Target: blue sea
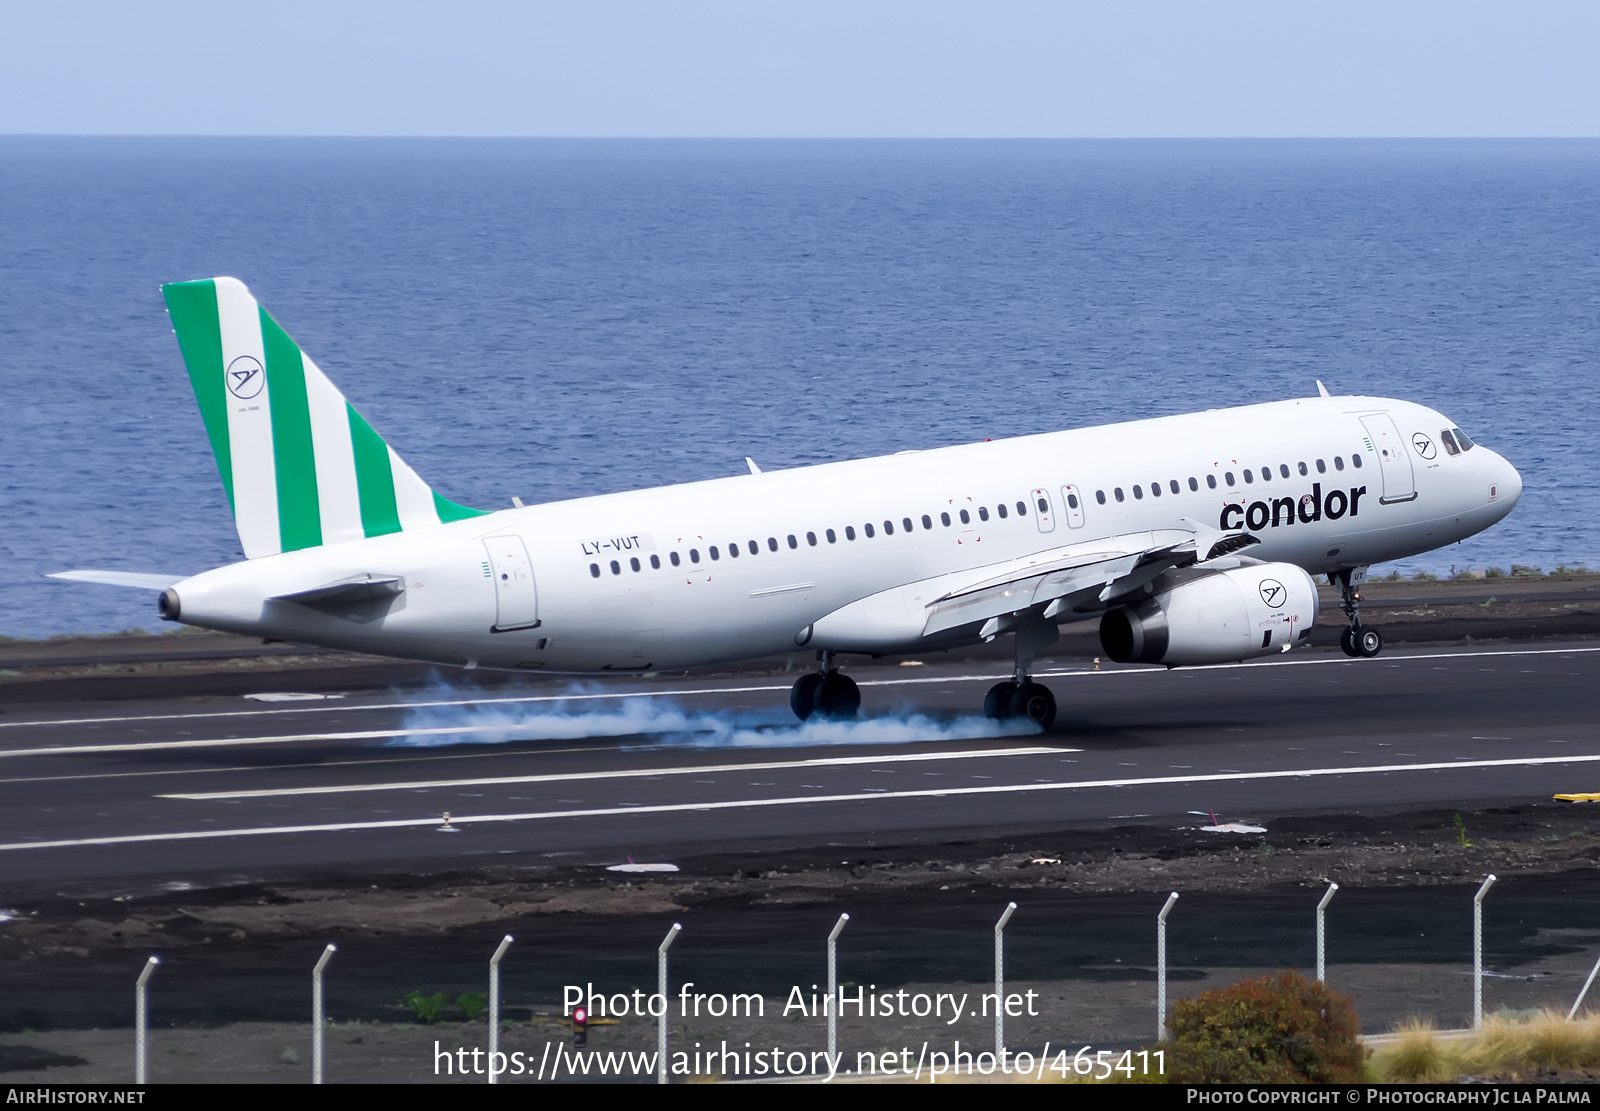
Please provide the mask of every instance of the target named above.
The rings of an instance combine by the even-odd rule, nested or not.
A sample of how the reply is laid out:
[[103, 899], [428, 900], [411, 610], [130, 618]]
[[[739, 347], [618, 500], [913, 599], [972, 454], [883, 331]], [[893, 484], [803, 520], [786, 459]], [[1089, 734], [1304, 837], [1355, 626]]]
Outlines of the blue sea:
[[1483, 536], [1397, 566], [1402, 572], [1599, 562], [1600, 141], [613, 141], [0, 138], [0, 633], [18, 637], [157, 626], [151, 593], [46, 581], [48, 570], [89, 567], [192, 573], [242, 556], [158, 288], [164, 280], [239, 276], [422, 477], [454, 500], [490, 507], [741, 473], [748, 454], [767, 469], [1316, 393], [1318, 377], [1333, 391], [1401, 396], [1437, 406], [1521, 468], [1527, 492], [1513, 516]]

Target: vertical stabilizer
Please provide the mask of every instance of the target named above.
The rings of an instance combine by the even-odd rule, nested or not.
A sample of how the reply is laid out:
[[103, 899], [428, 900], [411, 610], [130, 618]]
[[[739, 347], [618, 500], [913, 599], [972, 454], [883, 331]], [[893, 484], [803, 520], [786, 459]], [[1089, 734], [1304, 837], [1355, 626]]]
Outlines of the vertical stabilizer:
[[236, 278], [219, 277], [208, 280], [167, 284], [162, 289], [247, 559], [421, 528], [483, 514], [439, 496], [390, 448]]

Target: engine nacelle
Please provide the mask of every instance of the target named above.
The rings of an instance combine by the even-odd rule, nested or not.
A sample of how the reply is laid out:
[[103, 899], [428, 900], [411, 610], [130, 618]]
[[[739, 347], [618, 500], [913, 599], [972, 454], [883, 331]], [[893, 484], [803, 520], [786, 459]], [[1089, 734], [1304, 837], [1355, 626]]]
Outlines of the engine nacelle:
[[1100, 635], [1105, 654], [1115, 662], [1159, 663], [1173, 666], [1233, 662], [1281, 650], [1308, 641], [1318, 612], [1318, 597], [1314, 581], [1301, 567], [1286, 563], [1261, 563], [1213, 572], [1191, 571], [1178, 581], [1135, 603], [1108, 611], [1101, 620]]

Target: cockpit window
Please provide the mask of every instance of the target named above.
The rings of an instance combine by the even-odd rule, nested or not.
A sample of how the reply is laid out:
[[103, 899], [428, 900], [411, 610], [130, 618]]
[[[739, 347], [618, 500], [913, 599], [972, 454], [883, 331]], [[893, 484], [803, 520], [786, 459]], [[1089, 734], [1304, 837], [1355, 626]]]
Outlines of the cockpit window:
[[1455, 456], [1459, 454], [1460, 450], [1451, 431], [1447, 429], [1440, 432], [1440, 438], [1448, 456]]
[[1462, 451], [1469, 451], [1476, 444], [1460, 428], [1453, 428], [1452, 431]]

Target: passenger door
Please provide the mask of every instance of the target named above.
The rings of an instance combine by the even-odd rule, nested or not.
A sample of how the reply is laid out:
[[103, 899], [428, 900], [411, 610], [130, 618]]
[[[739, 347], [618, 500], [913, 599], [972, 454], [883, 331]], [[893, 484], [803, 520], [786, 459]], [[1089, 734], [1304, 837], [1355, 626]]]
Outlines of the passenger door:
[[486, 538], [484, 544], [489, 557], [496, 591], [497, 615], [492, 631], [499, 632], [539, 627], [536, 585], [525, 544], [519, 536], [504, 535]]
[[1382, 475], [1381, 503], [1388, 504], [1413, 500], [1417, 495], [1410, 453], [1392, 418], [1386, 413], [1367, 414], [1360, 418], [1378, 458]]

